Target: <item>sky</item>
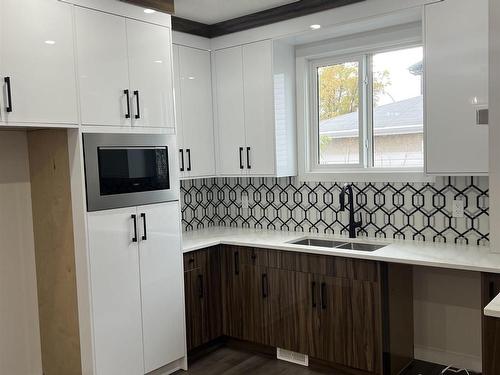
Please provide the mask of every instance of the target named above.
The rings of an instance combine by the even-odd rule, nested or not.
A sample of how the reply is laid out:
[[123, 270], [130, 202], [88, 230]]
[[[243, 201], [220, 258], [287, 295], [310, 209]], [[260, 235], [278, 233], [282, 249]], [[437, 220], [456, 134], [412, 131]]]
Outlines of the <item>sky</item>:
[[373, 60], [373, 64], [374, 72], [388, 70], [390, 74], [392, 85], [385, 90], [391, 95], [381, 95], [378, 105], [382, 105], [414, 97], [421, 95], [421, 77], [412, 75], [408, 70], [409, 67], [418, 62], [422, 61], [423, 55], [423, 47], [416, 47], [416, 48], [387, 52], [374, 55]]

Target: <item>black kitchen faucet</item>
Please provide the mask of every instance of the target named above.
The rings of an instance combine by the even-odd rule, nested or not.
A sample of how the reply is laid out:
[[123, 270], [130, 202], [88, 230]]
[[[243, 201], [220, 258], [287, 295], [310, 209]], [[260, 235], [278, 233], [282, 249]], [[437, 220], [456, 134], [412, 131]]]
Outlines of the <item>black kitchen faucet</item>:
[[362, 221], [355, 221], [354, 213], [354, 195], [352, 185], [348, 184], [345, 184], [342, 189], [340, 196], [340, 211], [345, 211], [345, 198], [346, 194], [348, 195], [349, 211], [349, 225], [348, 223], [349, 238], [356, 238], [356, 228], [362, 227]]

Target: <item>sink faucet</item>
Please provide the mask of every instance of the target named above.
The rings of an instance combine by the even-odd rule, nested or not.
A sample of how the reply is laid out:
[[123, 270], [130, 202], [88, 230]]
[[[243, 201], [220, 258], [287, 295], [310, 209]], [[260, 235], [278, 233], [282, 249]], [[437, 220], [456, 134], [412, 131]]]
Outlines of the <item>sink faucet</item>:
[[342, 189], [340, 196], [340, 211], [345, 211], [345, 198], [346, 194], [348, 195], [349, 211], [349, 225], [348, 223], [349, 238], [356, 238], [356, 228], [361, 227], [363, 221], [355, 221], [354, 212], [354, 195], [352, 185], [348, 184], [345, 184]]

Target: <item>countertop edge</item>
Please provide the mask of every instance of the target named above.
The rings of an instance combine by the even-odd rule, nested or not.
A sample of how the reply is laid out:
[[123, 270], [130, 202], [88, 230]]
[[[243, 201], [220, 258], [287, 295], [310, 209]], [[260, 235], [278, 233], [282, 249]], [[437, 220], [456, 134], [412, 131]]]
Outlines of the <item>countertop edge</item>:
[[500, 318], [500, 294], [498, 294], [484, 309], [484, 315], [488, 317], [499, 318]]

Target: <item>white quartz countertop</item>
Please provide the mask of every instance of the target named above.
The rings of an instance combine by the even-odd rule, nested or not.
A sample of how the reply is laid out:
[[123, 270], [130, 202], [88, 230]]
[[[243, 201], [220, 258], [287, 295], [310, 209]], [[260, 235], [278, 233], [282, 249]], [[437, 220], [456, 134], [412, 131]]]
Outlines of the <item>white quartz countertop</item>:
[[[380, 239], [364, 239], [351, 240], [344, 236], [339, 236], [280, 231], [217, 227], [183, 233], [183, 249], [184, 253], [221, 244], [262, 248], [289, 251], [293, 251], [352, 258], [443, 268], [494, 273], [500, 273], [500, 253], [492, 253], [488, 247], [480, 246], [469, 246], [450, 244], [438, 244], [426, 242]], [[357, 251], [299, 245], [289, 243], [306, 237], [328, 239], [379, 244], [387, 244], [387, 246], [373, 252]], [[500, 298], [497, 297], [497, 310], [500, 318]]]
[[484, 315], [497, 318], [500, 318], [500, 293], [496, 298], [491, 301], [484, 309]]

